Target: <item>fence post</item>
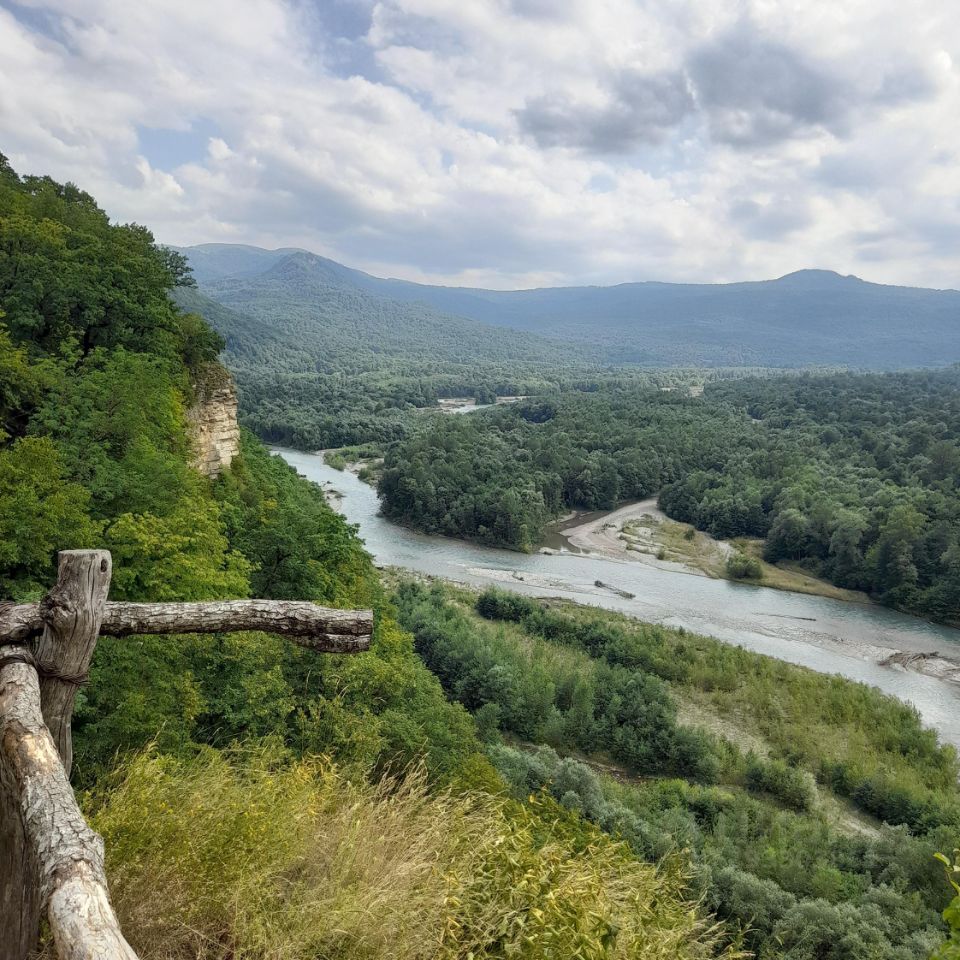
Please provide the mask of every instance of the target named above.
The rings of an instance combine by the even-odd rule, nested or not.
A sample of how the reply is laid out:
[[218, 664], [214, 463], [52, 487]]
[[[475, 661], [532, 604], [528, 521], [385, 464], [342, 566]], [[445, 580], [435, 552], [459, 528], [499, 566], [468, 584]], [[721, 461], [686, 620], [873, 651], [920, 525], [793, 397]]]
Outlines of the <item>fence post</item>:
[[30, 847], [27, 842], [21, 817], [18, 787], [12, 772], [4, 762], [0, 761], [0, 960], [23, 960], [36, 945], [39, 916], [39, 890], [36, 881], [37, 871]]
[[46, 625], [35, 650], [44, 720], [58, 749], [68, 778], [72, 767], [72, 746], [71, 719], [78, 686], [86, 681], [104, 615], [112, 570], [111, 554], [104, 550], [64, 550], [59, 553], [58, 582], [41, 603], [41, 613]]
[[[43, 717], [61, 757], [68, 778], [72, 762], [71, 719], [77, 688], [86, 678], [102, 622], [111, 576], [111, 558], [109, 552], [100, 550], [66, 550], [59, 553], [58, 582], [40, 604], [45, 627], [33, 654], [39, 673]], [[0, 960], [22, 960], [35, 947], [39, 929], [40, 897], [37, 868], [24, 832], [19, 803], [19, 793], [11, 771], [0, 762]]]
[[85, 682], [101, 628], [108, 635], [199, 633], [263, 631], [287, 636], [313, 651], [343, 654], [359, 653], [369, 648], [374, 624], [372, 610], [334, 610], [303, 601], [252, 600], [199, 603], [108, 603], [112, 559], [106, 550], [69, 550], [60, 552], [57, 584], [39, 604], [0, 603], [0, 960], [25, 960], [36, 945], [41, 905], [46, 912], [60, 960], [137, 960], [119, 927], [108, 896], [101, 840], [85, 823], [69, 784], [72, 755], [71, 719], [77, 687]]

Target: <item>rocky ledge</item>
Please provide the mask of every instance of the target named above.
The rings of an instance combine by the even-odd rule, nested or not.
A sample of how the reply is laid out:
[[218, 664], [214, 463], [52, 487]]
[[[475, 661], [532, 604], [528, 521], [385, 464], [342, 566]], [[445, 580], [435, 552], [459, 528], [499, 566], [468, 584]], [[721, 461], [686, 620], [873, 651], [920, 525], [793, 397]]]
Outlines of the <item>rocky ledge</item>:
[[237, 419], [238, 404], [236, 390], [229, 372], [219, 362], [206, 365], [197, 377], [194, 385], [195, 399], [187, 414], [192, 429], [194, 445], [194, 466], [207, 477], [215, 477], [228, 467], [239, 452], [239, 429]]

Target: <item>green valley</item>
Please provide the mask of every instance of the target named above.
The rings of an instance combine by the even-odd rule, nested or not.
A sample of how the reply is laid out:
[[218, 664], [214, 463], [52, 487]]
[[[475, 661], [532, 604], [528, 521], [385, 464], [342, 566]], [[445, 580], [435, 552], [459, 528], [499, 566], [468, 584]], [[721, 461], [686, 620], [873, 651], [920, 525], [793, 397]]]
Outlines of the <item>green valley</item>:
[[[111, 893], [124, 933], [141, 958], [650, 958], [758, 957], [762, 960], [923, 960], [948, 941], [939, 912], [948, 896], [934, 852], [951, 850], [960, 829], [957, 755], [906, 705], [879, 692], [692, 634], [489, 589], [481, 595], [378, 572], [356, 529], [261, 441], [282, 440], [299, 446], [359, 444], [385, 457], [380, 487], [386, 515], [426, 529], [529, 549], [554, 515], [660, 492], [665, 510], [719, 536], [764, 536], [769, 557], [784, 556], [904, 607], [950, 620], [956, 593], [956, 371], [887, 375], [748, 376], [762, 371], [640, 370], [609, 366], [597, 352], [345, 288], [296, 251], [251, 277], [222, 275], [196, 290], [186, 260], [138, 226], [112, 224], [88, 193], [45, 177], [18, 176], [4, 159], [0, 165], [0, 573], [5, 599], [36, 600], [53, 580], [57, 549], [104, 547], [114, 555], [113, 598], [131, 600], [297, 599], [376, 611], [371, 651], [351, 658], [320, 657], [266, 633], [102, 638], [74, 714], [74, 782], [91, 825], [104, 836]], [[231, 464], [212, 477], [197, 470], [195, 420], [209, 382], [227, 383], [220, 352], [238, 380], [244, 429]], [[430, 411], [439, 396], [522, 397], [463, 417]]]

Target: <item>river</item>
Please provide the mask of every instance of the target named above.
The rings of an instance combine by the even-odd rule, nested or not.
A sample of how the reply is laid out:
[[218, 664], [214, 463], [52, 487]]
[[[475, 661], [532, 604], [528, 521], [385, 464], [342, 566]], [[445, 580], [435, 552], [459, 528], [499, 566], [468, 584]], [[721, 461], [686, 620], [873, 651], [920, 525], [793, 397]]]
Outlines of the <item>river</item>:
[[[417, 533], [381, 518], [376, 491], [351, 473], [327, 467], [320, 455], [280, 449], [274, 451], [309, 479], [342, 495], [336, 506], [358, 529], [375, 562], [482, 587], [494, 583], [524, 594], [560, 597], [630, 614], [641, 619], [704, 634], [796, 664], [870, 684], [913, 704], [943, 740], [960, 747], [960, 684], [879, 663], [884, 655], [895, 650], [938, 653], [960, 659], [960, 630], [934, 624], [875, 605], [855, 603], [737, 583], [632, 562], [580, 554], [525, 554]], [[635, 596], [629, 598], [595, 587], [596, 580]]]

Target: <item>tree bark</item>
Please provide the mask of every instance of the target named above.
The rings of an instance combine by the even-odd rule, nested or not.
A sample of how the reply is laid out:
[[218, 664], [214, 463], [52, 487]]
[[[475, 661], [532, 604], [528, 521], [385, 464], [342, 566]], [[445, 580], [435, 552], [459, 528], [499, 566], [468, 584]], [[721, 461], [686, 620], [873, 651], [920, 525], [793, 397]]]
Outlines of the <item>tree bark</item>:
[[339, 652], [357, 652], [368, 649], [373, 626], [372, 610], [345, 610], [322, 607], [307, 601], [240, 600], [230, 601], [185, 603], [137, 603], [115, 602], [107, 603], [101, 631], [105, 635], [122, 636], [134, 634], [198, 633], [244, 631], [258, 630], [288, 636], [302, 645], [318, 651]]
[[0, 602], [0, 642], [24, 642], [43, 632], [44, 625], [38, 604], [15, 604], [7, 602]]
[[[0, 670], [0, 762], [19, 799], [16, 818], [21, 822], [31, 861], [30, 885], [40, 908], [46, 912], [60, 960], [136, 960], [136, 956], [123, 937], [109, 900], [103, 862], [103, 840], [88, 827], [75, 801], [65, 769], [41, 711], [40, 683], [35, 669], [26, 662], [7, 662]], [[21, 960], [34, 945], [37, 926], [23, 927], [11, 938], [4, 927], [0, 956]], [[0, 647], [0, 658], [9, 657], [16, 647]], [[4, 876], [5, 885], [16, 878]]]
[[[241, 600], [233, 601], [186, 603], [149, 603], [105, 602], [100, 629], [101, 635], [124, 636], [135, 634], [196, 633], [260, 630], [290, 637], [302, 645], [321, 652], [357, 652], [368, 649], [373, 626], [372, 612], [368, 610], [353, 611], [328, 608], [304, 601]], [[0, 604], [0, 642], [25, 642], [45, 630], [40, 604]]]
[[[40, 912], [39, 891], [36, 879], [36, 868], [24, 830], [19, 801], [19, 788], [13, 771], [5, 760], [2, 748], [5, 738], [2, 733], [3, 721], [0, 717], [0, 960], [22, 960], [36, 944]], [[16, 662], [0, 668], [0, 691], [4, 688]], [[12, 655], [23, 656], [20, 648], [0, 647], [0, 656]]]
[[66, 550], [59, 553], [58, 583], [40, 603], [40, 612], [46, 626], [34, 650], [40, 681], [41, 702], [44, 719], [59, 753], [68, 779], [72, 768], [71, 718], [78, 685], [85, 682], [100, 631], [112, 572], [111, 554], [102, 550]]

